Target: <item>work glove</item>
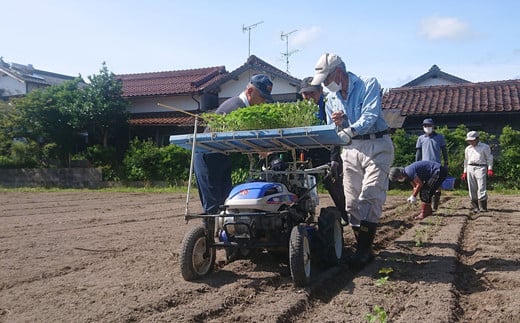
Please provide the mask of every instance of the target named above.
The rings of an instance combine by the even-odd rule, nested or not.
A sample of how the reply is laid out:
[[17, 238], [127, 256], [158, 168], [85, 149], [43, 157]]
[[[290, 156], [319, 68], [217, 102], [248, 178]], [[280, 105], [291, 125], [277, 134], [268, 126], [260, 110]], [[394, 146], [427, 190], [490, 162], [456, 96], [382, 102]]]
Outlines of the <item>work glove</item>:
[[343, 143], [343, 145], [350, 145], [354, 136], [354, 134], [351, 128], [349, 127], [347, 128], [340, 129], [338, 132], [338, 135], [340, 139]]
[[411, 195], [407, 200], [408, 203], [412, 204], [416, 203], [417, 200], [415, 196]]
[[464, 181], [466, 181], [467, 177], [467, 173], [465, 171], [461, 176], [461, 180]]
[[493, 177], [494, 175], [494, 173], [492, 169], [488, 169], [487, 174], [489, 177]]

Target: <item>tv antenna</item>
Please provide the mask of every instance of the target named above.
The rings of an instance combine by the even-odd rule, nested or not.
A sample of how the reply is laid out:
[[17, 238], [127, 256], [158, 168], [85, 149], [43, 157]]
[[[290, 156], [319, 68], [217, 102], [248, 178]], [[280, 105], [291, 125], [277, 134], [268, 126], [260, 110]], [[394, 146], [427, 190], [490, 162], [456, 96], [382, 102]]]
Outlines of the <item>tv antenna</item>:
[[254, 24], [248, 26], [244, 26], [243, 24], [242, 30], [245, 34], [246, 30], [248, 33], [248, 58], [250, 57], [251, 53], [251, 29], [252, 29], [259, 25], [263, 23], [263, 21], [261, 21]]
[[285, 57], [286, 61], [286, 72], [289, 73], [289, 57], [293, 54], [299, 51], [299, 50], [296, 49], [296, 50], [289, 51], [289, 36], [297, 31], [298, 30], [293, 30], [293, 31], [286, 33], [282, 32], [281, 34], [281, 38], [282, 42], [284, 39], [286, 42], [286, 52], [281, 54]]

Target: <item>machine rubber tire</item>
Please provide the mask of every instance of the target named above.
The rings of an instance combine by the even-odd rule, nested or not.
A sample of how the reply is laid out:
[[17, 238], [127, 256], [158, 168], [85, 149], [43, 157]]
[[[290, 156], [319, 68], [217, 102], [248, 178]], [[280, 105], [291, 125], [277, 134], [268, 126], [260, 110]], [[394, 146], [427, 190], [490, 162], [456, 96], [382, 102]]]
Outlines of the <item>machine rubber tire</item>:
[[204, 226], [198, 226], [187, 232], [182, 241], [179, 260], [181, 268], [181, 274], [186, 281], [191, 281], [206, 275], [212, 271], [215, 263], [216, 255], [216, 247], [207, 247], [208, 239], [213, 238], [207, 236], [207, 231]]
[[305, 286], [310, 282], [311, 270], [311, 256], [310, 243], [307, 230], [305, 224], [300, 224], [293, 227], [290, 237], [289, 248], [289, 262], [291, 274], [294, 284], [299, 287]]
[[343, 248], [344, 244], [343, 233], [343, 227], [341, 223], [341, 216], [339, 211], [334, 207], [321, 208], [320, 215], [318, 221], [317, 242], [316, 252], [319, 256], [320, 264], [327, 266], [334, 266], [340, 263], [343, 256]]

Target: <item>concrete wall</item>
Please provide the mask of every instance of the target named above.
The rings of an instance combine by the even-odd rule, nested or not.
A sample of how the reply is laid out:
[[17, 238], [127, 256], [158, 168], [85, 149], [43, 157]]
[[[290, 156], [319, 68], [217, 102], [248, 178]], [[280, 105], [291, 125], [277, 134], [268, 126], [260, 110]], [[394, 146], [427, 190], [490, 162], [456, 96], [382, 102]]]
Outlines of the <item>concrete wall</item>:
[[93, 168], [62, 168], [58, 169], [0, 169], [0, 186], [7, 187], [48, 187], [71, 188], [99, 188], [103, 186], [101, 169]]

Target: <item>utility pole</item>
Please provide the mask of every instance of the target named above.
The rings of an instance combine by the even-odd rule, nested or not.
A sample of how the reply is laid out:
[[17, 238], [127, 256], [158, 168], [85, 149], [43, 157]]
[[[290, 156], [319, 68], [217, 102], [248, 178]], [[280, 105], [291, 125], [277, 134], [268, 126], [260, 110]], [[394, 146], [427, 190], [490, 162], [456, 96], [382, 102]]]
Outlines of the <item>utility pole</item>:
[[286, 41], [286, 52], [281, 54], [285, 57], [286, 61], [286, 72], [289, 73], [289, 56], [299, 51], [297, 49], [289, 52], [289, 45], [288, 47], [289, 39], [289, 35], [290, 35], [296, 32], [298, 30], [294, 30], [290, 32], [284, 34], [284, 32], [281, 33], [281, 39]]
[[260, 24], [264, 22], [262, 21], [261, 21], [254, 24], [247, 26], [243, 25], [242, 30], [245, 34], [246, 30], [248, 33], [248, 58], [250, 57], [251, 53], [251, 30]]

